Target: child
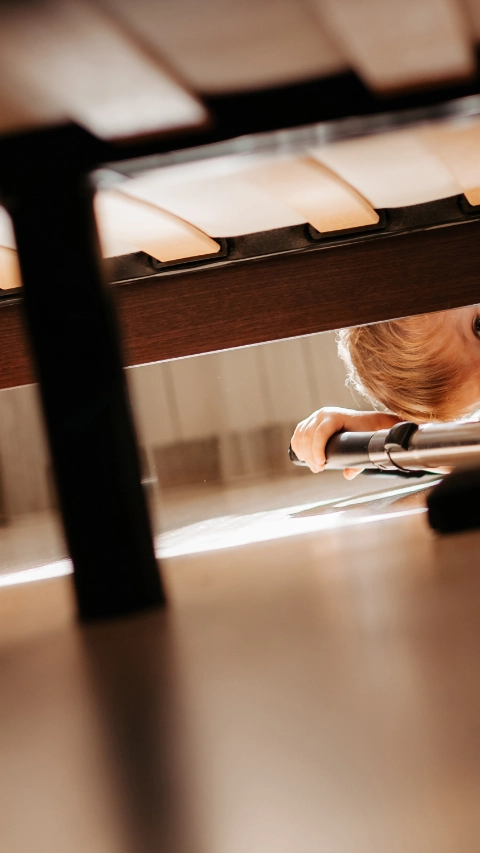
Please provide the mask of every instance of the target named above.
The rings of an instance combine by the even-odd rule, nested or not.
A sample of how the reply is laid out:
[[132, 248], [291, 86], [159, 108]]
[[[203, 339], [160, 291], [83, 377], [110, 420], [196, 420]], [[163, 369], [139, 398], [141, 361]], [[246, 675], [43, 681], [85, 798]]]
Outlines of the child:
[[[480, 305], [468, 307], [348, 329], [339, 331], [339, 354], [346, 363], [350, 384], [374, 403], [379, 403], [393, 414], [375, 411], [365, 412], [327, 407], [318, 410], [297, 425], [291, 444], [298, 458], [306, 462], [315, 474], [325, 468], [325, 447], [329, 438], [337, 431], [372, 431], [391, 427], [400, 420], [420, 422], [453, 420], [472, 412], [480, 406]], [[359, 469], [346, 469], [343, 474], [350, 480], [359, 473]]]

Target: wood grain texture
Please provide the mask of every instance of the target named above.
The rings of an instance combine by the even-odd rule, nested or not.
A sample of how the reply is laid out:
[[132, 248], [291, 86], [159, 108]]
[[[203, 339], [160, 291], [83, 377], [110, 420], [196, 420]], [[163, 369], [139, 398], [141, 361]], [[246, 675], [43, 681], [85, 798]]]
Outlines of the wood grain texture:
[[4, 388], [27, 384], [36, 381], [35, 373], [26, 332], [21, 300], [19, 299], [10, 303], [0, 302], [0, 338], [2, 345], [0, 364], [0, 388]]
[[[309, 334], [321, 331], [476, 303], [479, 299], [478, 269], [480, 264], [480, 222], [467, 222], [458, 225], [370, 240], [365, 242], [159, 276], [113, 287], [123, 342], [125, 365], [133, 365]], [[3, 346], [0, 367], [0, 388], [33, 381], [33, 371], [28, 360], [20, 301], [13, 304], [0, 302], [0, 334]]]
[[126, 363], [135, 364], [314, 333], [331, 329], [453, 307], [476, 302], [480, 293], [477, 270], [480, 259], [480, 224], [471, 222], [458, 226], [376, 240], [365, 243], [246, 262], [123, 285], [114, 292], [125, 346]]

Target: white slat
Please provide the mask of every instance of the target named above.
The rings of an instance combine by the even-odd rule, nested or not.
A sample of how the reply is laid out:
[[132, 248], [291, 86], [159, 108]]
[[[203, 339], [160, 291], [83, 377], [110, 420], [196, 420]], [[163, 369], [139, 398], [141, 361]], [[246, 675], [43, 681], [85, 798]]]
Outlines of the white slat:
[[20, 287], [22, 283], [20, 275], [17, 252], [11, 249], [0, 246], [0, 289], [5, 290]]
[[67, 121], [68, 117], [66, 113], [60, 106], [52, 103], [49, 97], [34, 87], [22, 85], [16, 79], [14, 84], [3, 74], [0, 78], [0, 134], [7, 133], [25, 131], [53, 125]]
[[0, 4], [0, 75], [9, 80], [13, 96], [18, 86], [48, 102], [52, 109], [68, 116], [100, 137], [121, 139], [186, 126], [197, 125], [205, 119], [205, 111], [196, 99], [171, 77], [162, 65], [141, 49], [110, 17], [86, 0], [18, 0], [14, 3]]
[[466, 126], [442, 125], [430, 128], [422, 132], [422, 138], [431, 149], [445, 164], [454, 176], [470, 204], [475, 205], [480, 205], [480, 121]]
[[345, 69], [346, 63], [333, 40], [326, 35], [309, 2], [301, 0], [244, 0], [235, 3], [230, 0], [140, 0], [101, 0], [102, 4], [127, 24], [130, 31], [137, 33], [156, 51], [165, 56], [193, 87], [199, 91], [214, 93], [275, 85], [331, 74]]
[[[132, 196], [159, 206], [190, 222], [202, 231], [214, 237], [234, 236], [304, 223], [305, 217], [277, 199], [271, 194], [247, 181], [244, 174], [234, 170], [234, 165], [224, 164], [226, 174], [222, 174], [221, 164], [210, 161], [197, 169], [178, 167], [162, 170], [155, 170], [142, 177], [122, 184], [122, 190]], [[242, 158], [242, 169], [248, 168], [248, 158]]]
[[96, 195], [95, 206], [102, 251], [105, 257], [131, 253], [141, 250], [161, 261], [169, 261], [215, 253], [220, 249], [219, 244], [193, 226], [168, 212], [127, 196], [116, 190], [105, 190]]
[[334, 144], [312, 150], [311, 154], [354, 187], [377, 209], [411, 205], [455, 195], [461, 192], [460, 186], [444, 163], [433, 153], [417, 133], [410, 131], [398, 131]]
[[14, 249], [16, 246], [14, 234], [11, 219], [4, 207], [0, 207], [0, 246], [7, 248]]
[[247, 173], [244, 177], [296, 211], [319, 231], [326, 232], [371, 225], [378, 222], [379, 216], [372, 207], [357, 191], [336, 175], [313, 159], [307, 157], [297, 158], [290, 157], [281, 159]]
[[468, 23], [469, 29], [472, 34], [474, 41], [480, 41], [480, 0], [459, 0], [459, 4]]
[[455, 0], [315, 0], [320, 18], [330, 30], [349, 62], [369, 86], [380, 91], [398, 89], [468, 76], [475, 70], [474, 56], [468, 33], [468, 25]]

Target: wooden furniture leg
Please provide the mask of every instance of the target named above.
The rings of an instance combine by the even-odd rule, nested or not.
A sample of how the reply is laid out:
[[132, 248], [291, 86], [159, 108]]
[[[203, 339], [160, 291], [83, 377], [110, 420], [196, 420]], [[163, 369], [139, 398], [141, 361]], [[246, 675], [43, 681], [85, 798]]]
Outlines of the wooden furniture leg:
[[74, 579], [80, 617], [84, 619], [119, 615], [161, 604], [164, 600], [142, 487], [137, 448], [110, 298], [99, 273], [96, 229], [93, 213], [93, 193], [88, 186], [86, 174], [94, 163], [95, 141], [76, 127], [67, 127], [1, 140], [0, 188], [13, 220], [23, 283], [25, 313], [39, 380], [45, 418], [67, 540], [74, 565]]

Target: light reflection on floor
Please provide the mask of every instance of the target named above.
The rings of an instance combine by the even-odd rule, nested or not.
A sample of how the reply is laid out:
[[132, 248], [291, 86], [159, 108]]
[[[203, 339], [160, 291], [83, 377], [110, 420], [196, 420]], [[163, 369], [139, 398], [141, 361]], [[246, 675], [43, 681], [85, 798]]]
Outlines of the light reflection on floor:
[[336, 512], [321, 514], [302, 514], [306, 509], [311, 510], [310, 506], [295, 506], [280, 510], [243, 516], [227, 516], [206, 521], [157, 537], [156, 548], [158, 557], [172, 557], [205, 552], [278, 539], [325, 530], [382, 521], [399, 517], [418, 514], [426, 512], [426, 506], [416, 506], [391, 512], [367, 513], [360, 515], [354, 515], [342, 510]]
[[[347, 500], [340, 500], [336, 497], [325, 500], [294, 505], [265, 511], [219, 516], [168, 531], [155, 538], [156, 557], [168, 558], [229, 548], [337, 528], [346, 528], [354, 525], [375, 523], [426, 512], [423, 494], [426, 488], [435, 485], [439, 480], [429, 481], [354, 497]], [[0, 573], [0, 587], [67, 575], [73, 571], [70, 559], [60, 559], [25, 569], [19, 568], [15, 571]]]

